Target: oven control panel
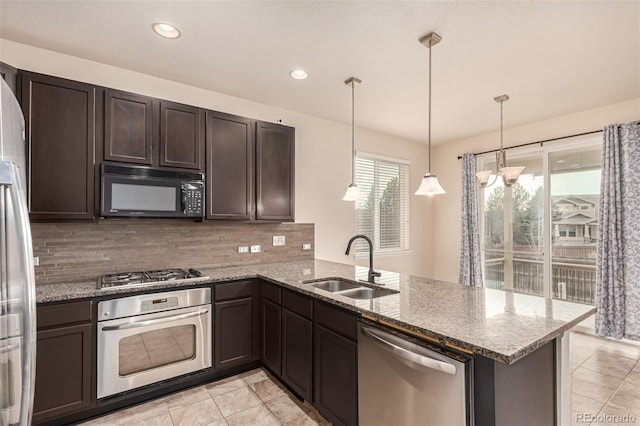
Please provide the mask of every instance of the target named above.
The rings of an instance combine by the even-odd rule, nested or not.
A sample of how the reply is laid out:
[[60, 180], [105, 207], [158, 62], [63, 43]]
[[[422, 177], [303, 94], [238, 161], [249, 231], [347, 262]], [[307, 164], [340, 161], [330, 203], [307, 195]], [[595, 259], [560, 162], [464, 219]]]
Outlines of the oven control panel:
[[140, 308], [140, 312], [155, 312], [160, 310], [164, 310], [173, 309], [178, 307], [178, 297], [169, 297], [167, 298], [160, 298], [149, 300], [142, 301]]
[[131, 296], [100, 301], [98, 304], [98, 321], [100, 322], [119, 318], [132, 317], [143, 314], [148, 314], [182, 308], [209, 305], [211, 302], [211, 288], [194, 288], [196, 289], [180, 290]]

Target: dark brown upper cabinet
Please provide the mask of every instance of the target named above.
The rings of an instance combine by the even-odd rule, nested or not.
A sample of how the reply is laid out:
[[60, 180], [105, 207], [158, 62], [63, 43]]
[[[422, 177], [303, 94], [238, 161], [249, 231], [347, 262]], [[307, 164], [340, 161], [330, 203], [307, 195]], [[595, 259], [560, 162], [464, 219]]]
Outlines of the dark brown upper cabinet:
[[203, 138], [202, 117], [203, 111], [196, 107], [165, 101], [160, 101], [160, 166], [197, 170], [201, 170], [204, 146], [202, 142]]
[[178, 169], [203, 170], [202, 158], [204, 149], [203, 140], [202, 110], [196, 107], [157, 99], [131, 93], [107, 89], [105, 93], [104, 122], [104, 160]]
[[294, 149], [295, 129], [281, 125], [256, 121], [246, 118], [212, 111], [208, 111], [206, 119], [206, 139], [207, 219], [265, 220], [278, 221], [294, 221], [294, 172], [295, 154]]
[[247, 118], [216, 112], [208, 111], [206, 118], [206, 186], [207, 190], [206, 199], [206, 219], [229, 219], [248, 220], [254, 218], [254, 187], [253, 183], [254, 171], [254, 122]]
[[96, 118], [96, 110], [100, 103], [97, 99], [101, 96], [102, 90], [92, 85], [34, 73], [20, 71], [22, 108], [26, 123], [26, 137], [28, 153], [28, 186], [30, 217], [35, 220], [84, 219], [93, 219], [95, 215], [94, 193], [95, 187], [96, 125], [100, 125]]
[[265, 220], [293, 221], [295, 205], [294, 200], [295, 151], [294, 151], [295, 128], [270, 123], [258, 122], [256, 126], [256, 220]]
[[104, 122], [104, 160], [147, 165], [152, 165], [153, 155], [153, 99], [144, 96], [108, 89], [105, 93]]

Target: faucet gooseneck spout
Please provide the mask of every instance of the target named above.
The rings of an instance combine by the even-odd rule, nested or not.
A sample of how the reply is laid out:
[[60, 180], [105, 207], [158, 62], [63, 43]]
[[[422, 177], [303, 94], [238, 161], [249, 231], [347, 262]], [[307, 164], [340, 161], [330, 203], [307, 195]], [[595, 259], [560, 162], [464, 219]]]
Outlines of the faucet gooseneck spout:
[[365, 235], [361, 234], [357, 234], [350, 239], [346, 248], [345, 255], [349, 255], [352, 243], [357, 239], [361, 238], [367, 241], [369, 246], [369, 265], [368, 278], [368, 282], [375, 283], [375, 277], [380, 277], [382, 273], [374, 271], [373, 266], [373, 244], [370, 238]]

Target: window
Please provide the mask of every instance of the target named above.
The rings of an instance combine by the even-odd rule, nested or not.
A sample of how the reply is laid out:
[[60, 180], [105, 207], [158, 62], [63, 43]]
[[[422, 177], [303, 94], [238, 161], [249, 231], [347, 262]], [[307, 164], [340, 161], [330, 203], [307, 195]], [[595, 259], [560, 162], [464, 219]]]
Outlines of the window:
[[[600, 183], [601, 139], [597, 136], [571, 143], [559, 144], [509, 155], [509, 165], [526, 166], [516, 185], [506, 189], [499, 178], [494, 185], [480, 191], [482, 210], [482, 241], [485, 287], [503, 289], [586, 303], [595, 303], [595, 271], [596, 233]], [[479, 170], [495, 168], [495, 161], [491, 155], [479, 158]]]
[[[355, 202], [356, 214], [356, 232], [368, 236], [374, 244], [374, 251], [378, 253], [389, 252], [395, 252], [409, 249], [409, 162], [375, 155], [358, 152], [356, 156], [356, 164], [355, 168], [356, 182], [364, 198]], [[356, 253], [366, 252], [368, 249], [366, 241], [359, 239], [356, 244]]]

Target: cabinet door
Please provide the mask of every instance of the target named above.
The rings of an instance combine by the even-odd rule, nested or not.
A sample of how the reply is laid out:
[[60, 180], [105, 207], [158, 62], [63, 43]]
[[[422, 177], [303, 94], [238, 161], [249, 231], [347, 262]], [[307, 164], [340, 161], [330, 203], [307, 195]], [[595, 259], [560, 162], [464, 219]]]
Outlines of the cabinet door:
[[283, 329], [282, 379], [305, 400], [311, 401], [312, 391], [312, 354], [313, 342], [312, 321], [286, 309], [282, 309]]
[[290, 127], [268, 123], [258, 122], [256, 129], [257, 136], [256, 141], [256, 219], [263, 220], [293, 221], [295, 205], [294, 200], [294, 188], [295, 156], [294, 147], [295, 129]]
[[206, 130], [206, 154], [207, 206], [206, 219], [232, 219], [247, 220], [253, 217], [254, 205], [253, 198], [254, 140], [253, 121], [247, 118], [209, 111], [207, 115]]
[[202, 110], [196, 107], [174, 103], [166, 101], [160, 101], [160, 166], [188, 169], [202, 170], [203, 135], [202, 122]]
[[252, 304], [252, 297], [241, 299], [215, 303], [214, 336], [214, 368], [222, 368], [240, 365], [251, 361], [252, 357], [252, 313], [253, 309]]
[[314, 405], [323, 416], [335, 425], [357, 425], [358, 419], [357, 378], [357, 344], [328, 329], [316, 324], [315, 333], [314, 388]]
[[94, 113], [98, 89], [91, 85], [33, 73], [25, 72], [21, 74], [21, 91], [22, 107], [25, 118], [28, 155], [28, 182], [30, 219], [93, 219], [95, 215], [94, 195], [95, 183], [95, 172], [94, 161], [96, 145]]
[[281, 318], [281, 307], [267, 300], [262, 300], [262, 336], [263, 340], [262, 345], [262, 361], [272, 372], [279, 376], [281, 375], [281, 367], [282, 363], [281, 350], [282, 341]]
[[152, 165], [153, 133], [153, 99], [144, 96], [107, 89], [105, 93], [104, 120], [104, 156], [105, 160], [147, 165]]
[[91, 402], [91, 324], [84, 324], [38, 331], [37, 336], [36, 370], [34, 406], [34, 423], [40, 423], [48, 419], [57, 418], [79, 411], [90, 406]]

